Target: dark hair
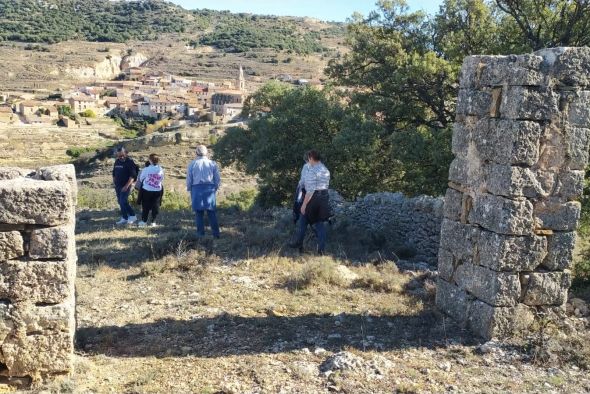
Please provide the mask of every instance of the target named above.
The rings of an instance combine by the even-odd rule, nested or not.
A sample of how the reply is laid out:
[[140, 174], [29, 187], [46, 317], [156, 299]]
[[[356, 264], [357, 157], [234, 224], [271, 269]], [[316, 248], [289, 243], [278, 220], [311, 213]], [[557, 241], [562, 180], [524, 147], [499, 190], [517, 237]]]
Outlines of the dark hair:
[[118, 153], [122, 152], [127, 153], [127, 151], [123, 146], [119, 146], [116, 151]]
[[320, 154], [317, 150], [311, 149], [313, 150], [308, 151], [306, 155], [306, 157], [309, 159], [307, 160], [311, 159], [315, 161], [321, 161], [322, 159], [321, 155]]
[[153, 153], [149, 155], [149, 161], [155, 165], [159, 164], [159, 156], [156, 154]]

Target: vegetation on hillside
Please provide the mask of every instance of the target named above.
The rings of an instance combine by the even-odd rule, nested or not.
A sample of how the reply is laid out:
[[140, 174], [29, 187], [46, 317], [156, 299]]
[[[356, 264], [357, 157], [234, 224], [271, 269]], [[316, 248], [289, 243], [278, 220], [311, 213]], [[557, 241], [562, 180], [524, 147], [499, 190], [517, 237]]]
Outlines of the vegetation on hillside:
[[[105, 42], [124, 42], [131, 39], [144, 40], [155, 40], [163, 33], [176, 33], [194, 45], [211, 45], [227, 51], [240, 52], [256, 48], [270, 48], [278, 50], [287, 50], [298, 53], [322, 52], [319, 32], [307, 31], [301, 19], [243, 14], [235, 14], [225, 11], [199, 10], [189, 10], [162, 0], [121, 1], [97, 0], [50, 0], [46, 1], [26, 0], [0, 0], [0, 41], [4, 40], [40, 43], [55, 43], [68, 40], [81, 40]], [[335, 24], [324, 35], [333, 35], [343, 31]], [[30, 49], [44, 50], [44, 47], [31, 45]], [[205, 29], [212, 29], [210, 33], [203, 35]]]

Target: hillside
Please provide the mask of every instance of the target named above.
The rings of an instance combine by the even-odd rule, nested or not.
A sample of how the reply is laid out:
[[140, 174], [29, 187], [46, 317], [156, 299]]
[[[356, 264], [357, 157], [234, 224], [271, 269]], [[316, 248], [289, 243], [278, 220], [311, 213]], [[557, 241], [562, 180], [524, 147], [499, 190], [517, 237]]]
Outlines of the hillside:
[[326, 50], [321, 41], [321, 35], [341, 35], [343, 30], [341, 25], [330, 25], [328, 29], [314, 29], [302, 18], [285, 18], [244, 14], [233, 14], [228, 12], [205, 10], [186, 10], [181, 7], [165, 1], [157, 0], [147, 0], [130, 2], [102, 0], [50, 0], [46, 1], [28, 0], [0, 0], [0, 40], [42, 43], [56, 43], [69, 40], [78, 40], [104, 42], [125, 42], [129, 40], [158, 40], [161, 34], [171, 33], [178, 34], [189, 43], [215, 46], [229, 52], [241, 52], [255, 48], [270, 48], [304, 54]]

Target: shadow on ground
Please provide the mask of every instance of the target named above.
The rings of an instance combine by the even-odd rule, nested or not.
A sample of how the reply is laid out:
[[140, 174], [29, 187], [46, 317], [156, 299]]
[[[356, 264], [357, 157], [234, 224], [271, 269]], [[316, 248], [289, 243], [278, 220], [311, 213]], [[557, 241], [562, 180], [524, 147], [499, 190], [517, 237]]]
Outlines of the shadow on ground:
[[117, 357], [143, 357], [194, 356], [211, 358], [238, 355], [283, 353], [308, 348], [321, 347], [330, 351], [338, 351], [351, 348], [361, 350], [387, 351], [417, 347], [440, 348], [455, 344], [475, 345], [479, 343], [476, 338], [435, 312], [428, 311], [422, 314], [410, 316], [367, 316], [348, 314], [335, 316], [314, 314], [291, 317], [243, 317], [226, 314], [213, 318], [200, 318], [184, 321], [166, 319], [144, 324], [131, 324], [120, 327], [115, 326], [80, 328], [77, 333], [77, 344], [80, 349], [91, 354], [101, 354]]

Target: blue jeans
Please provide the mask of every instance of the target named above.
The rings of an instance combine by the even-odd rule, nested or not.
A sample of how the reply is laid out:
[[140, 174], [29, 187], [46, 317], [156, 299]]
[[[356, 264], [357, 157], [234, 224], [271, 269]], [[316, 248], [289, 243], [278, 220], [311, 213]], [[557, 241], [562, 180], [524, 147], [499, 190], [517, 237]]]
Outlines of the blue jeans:
[[196, 219], [197, 235], [201, 237], [205, 235], [204, 214], [207, 211], [207, 216], [211, 227], [212, 233], [215, 238], [219, 238], [220, 234], [220, 231], [215, 210], [196, 210]]
[[116, 187], [115, 189], [118, 203], [120, 208], [121, 213], [121, 217], [126, 220], [131, 216], [135, 216], [135, 212], [129, 203], [128, 199], [131, 192], [131, 187], [128, 191], [124, 192], [120, 188]]
[[[318, 252], [324, 252], [325, 250], [327, 236], [326, 231], [325, 222], [321, 221], [313, 225], [318, 241]], [[296, 241], [300, 245], [302, 245], [304, 240], [307, 229], [309, 223], [307, 219], [306, 215], [300, 215]]]

